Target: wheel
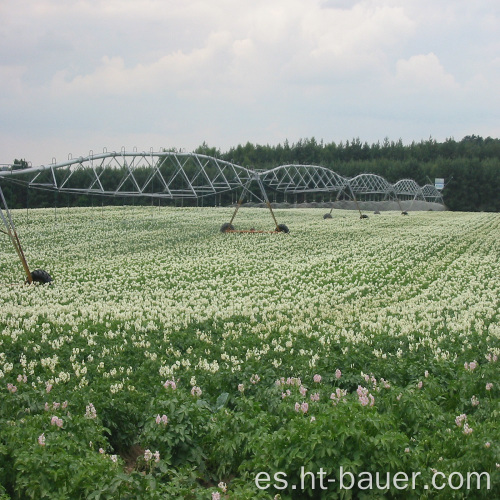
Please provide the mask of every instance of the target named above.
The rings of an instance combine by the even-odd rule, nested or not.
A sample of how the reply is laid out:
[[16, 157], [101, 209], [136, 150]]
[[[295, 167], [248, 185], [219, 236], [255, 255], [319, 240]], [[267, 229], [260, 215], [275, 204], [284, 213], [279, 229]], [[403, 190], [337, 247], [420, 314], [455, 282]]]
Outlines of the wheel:
[[363, 213], [360, 217], [360, 219], [367, 219], [368, 217], [368, 215], [364, 214]]
[[52, 282], [52, 278], [49, 273], [48, 274], [45, 270], [37, 269], [31, 272], [32, 283], [33, 282], [44, 284], [50, 283]]
[[332, 217], [333, 216], [329, 213], [325, 213], [327, 214], [324, 214], [323, 219], [331, 219]]
[[279, 224], [277, 227], [278, 232], [289, 233], [289, 231], [288, 227], [284, 224]]
[[233, 225], [229, 223], [225, 223], [221, 226], [220, 231], [220, 232], [224, 233], [230, 231], [234, 231], [234, 229], [235, 229]]
[[407, 211], [403, 211], [402, 214], [403, 215], [408, 215], [408, 212]]

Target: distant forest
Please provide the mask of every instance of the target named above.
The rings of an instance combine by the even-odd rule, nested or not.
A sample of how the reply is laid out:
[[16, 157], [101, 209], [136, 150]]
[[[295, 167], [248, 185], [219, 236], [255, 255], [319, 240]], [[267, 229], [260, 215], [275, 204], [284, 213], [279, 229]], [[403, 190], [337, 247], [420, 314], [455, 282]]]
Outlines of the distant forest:
[[[392, 183], [404, 178], [414, 179], [421, 186], [428, 183], [434, 184], [434, 178], [445, 178], [446, 186], [442, 193], [447, 207], [455, 211], [500, 211], [500, 139], [471, 135], [457, 141], [451, 138], [440, 143], [431, 138], [405, 146], [401, 140], [395, 142], [388, 139], [371, 145], [356, 138], [351, 141], [324, 143], [313, 138], [300, 140], [292, 145], [288, 142], [274, 146], [248, 144], [236, 146], [225, 152], [204, 143], [193, 152], [215, 157], [257, 169], [267, 169], [286, 164], [305, 164], [320, 165], [331, 169], [343, 176], [352, 177], [361, 173], [373, 173], [382, 176]], [[83, 206], [97, 204], [130, 204], [151, 203], [151, 200], [126, 199], [122, 197], [101, 199], [80, 195], [57, 194], [49, 191], [27, 190], [26, 186], [2, 181], [2, 187], [11, 208], [41, 207], [58, 206]], [[13, 162], [20, 167], [26, 165], [26, 161], [17, 159]], [[232, 198], [222, 196], [221, 204], [229, 204]]]

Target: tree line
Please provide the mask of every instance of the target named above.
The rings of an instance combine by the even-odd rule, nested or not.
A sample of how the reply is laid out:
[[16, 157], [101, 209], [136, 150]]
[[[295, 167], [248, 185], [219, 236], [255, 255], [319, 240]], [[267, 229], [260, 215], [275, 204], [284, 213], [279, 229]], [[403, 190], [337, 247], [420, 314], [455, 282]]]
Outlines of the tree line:
[[[241, 144], [225, 152], [204, 143], [193, 152], [210, 156], [256, 169], [267, 169], [286, 164], [303, 164], [320, 165], [331, 169], [345, 177], [352, 177], [361, 173], [372, 173], [380, 175], [392, 183], [404, 178], [414, 179], [419, 185], [433, 184], [435, 178], [445, 178], [446, 186], [442, 194], [448, 209], [456, 211], [500, 211], [500, 139], [471, 135], [457, 141], [451, 138], [439, 143], [432, 138], [404, 145], [401, 139], [397, 141], [384, 140], [370, 145], [357, 138], [339, 143], [318, 141], [314, 138], [303, 139], [291, 144], [287, 141], [277, 145]], [[22, 208], [49, 207], [55, 204], [73, 206], [87, 206], [95, 204], [152, 204], [152, 199], [105, 198], [97, 200], [95, 196], [60, 194], [48, 191], [28, 190], [24, 185], [2, 182], [2, 187], [11, 208]], [[234, 195], [225, 194], [215, 197], [216, 204], [228, 204], [234, 201]], [[27, 165], [26, 160], [15, 159], [14, 164], [18, 169]], [[160, 203], [193, 204], [192, 200], [165, 202]], [[174, 147], [168, 151], [177, 151]]]

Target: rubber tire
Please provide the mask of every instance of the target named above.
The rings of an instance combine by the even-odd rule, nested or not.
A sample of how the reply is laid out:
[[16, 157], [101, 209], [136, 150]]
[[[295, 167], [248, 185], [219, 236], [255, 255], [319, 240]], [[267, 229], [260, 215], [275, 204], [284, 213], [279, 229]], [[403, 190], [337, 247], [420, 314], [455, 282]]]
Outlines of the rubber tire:
[[327, 214], [324, 214], [323, 219], [331, 219], [332, 217], [333, 216], [329, 213], [325, 213]]
[[220, 231], [221, 233], [225, 233], [229, 231], [234, 231], [235, 229], [233, 225], [229, 223], [225, 223], [221, 226]]
[[284, 224], [280, 224], [277, 226], [277, 230], [280, 232], [282, 232], [288, 234], [289, 232], [289, 231], [288, 227]]
[[45, 271], [40, 269], [37, 269], [31, 272], [32, 282], [43, 284], [51, 283], [52, 282], [52, 278], [49, 273]]

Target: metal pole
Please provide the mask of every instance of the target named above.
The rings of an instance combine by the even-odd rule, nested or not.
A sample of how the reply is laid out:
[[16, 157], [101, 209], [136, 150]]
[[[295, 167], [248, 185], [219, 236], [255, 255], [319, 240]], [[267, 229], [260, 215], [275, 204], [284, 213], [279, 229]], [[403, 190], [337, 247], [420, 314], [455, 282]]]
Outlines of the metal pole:
[[[340, 197], [340, 196], [343, 191], [343, 187], [342, 189], [338, 191], [335, 201], [336, 203]], [[330, 215], [331, 215], [333, 211], [334, 207], [332, 205], [330, 212], [329, 211]], [[331, 194], [330, 196], [330, 201], [331, 199]]]
[[360, 217], [364, 216], [363, 215], [362, 213], [359, 205], [355, 195], [353, 191], [351, 186], [349, 184], [349, 188], [351, 192], [353, 199], [358, 210], [360, 214]]
[[237, 205], [229, 223], [229, 225], [233, 225], [232, 224], [238, 211], [244, 200], [246, 194], [247, 186], [251, 183], [252, 179], [251, 177], [245, 184], [243, 188], [242, 192], [238, 200]]
[[276, 230], [276, 231], [280, 232], [280, 228], [278, 227], [278, 223], [275, 216], [271, 206], [271, 204], [268, 197], [264, 187], [261, 179], [260, 176], [256, 175], [256, 179], [261, 190], [261, 193], [270, 212], [275, 224]]
[[32, 277], [23, 251], [8, 207], [1, 187], [0, 188], [0, 197], [6, 212], [7, 218], [6, 218], [0, 205], [0, 216], [7, 230], [6, 234], [8, 235], [20, 259], [24, 269], [27, 279], [28, 283], [32, 284]]

